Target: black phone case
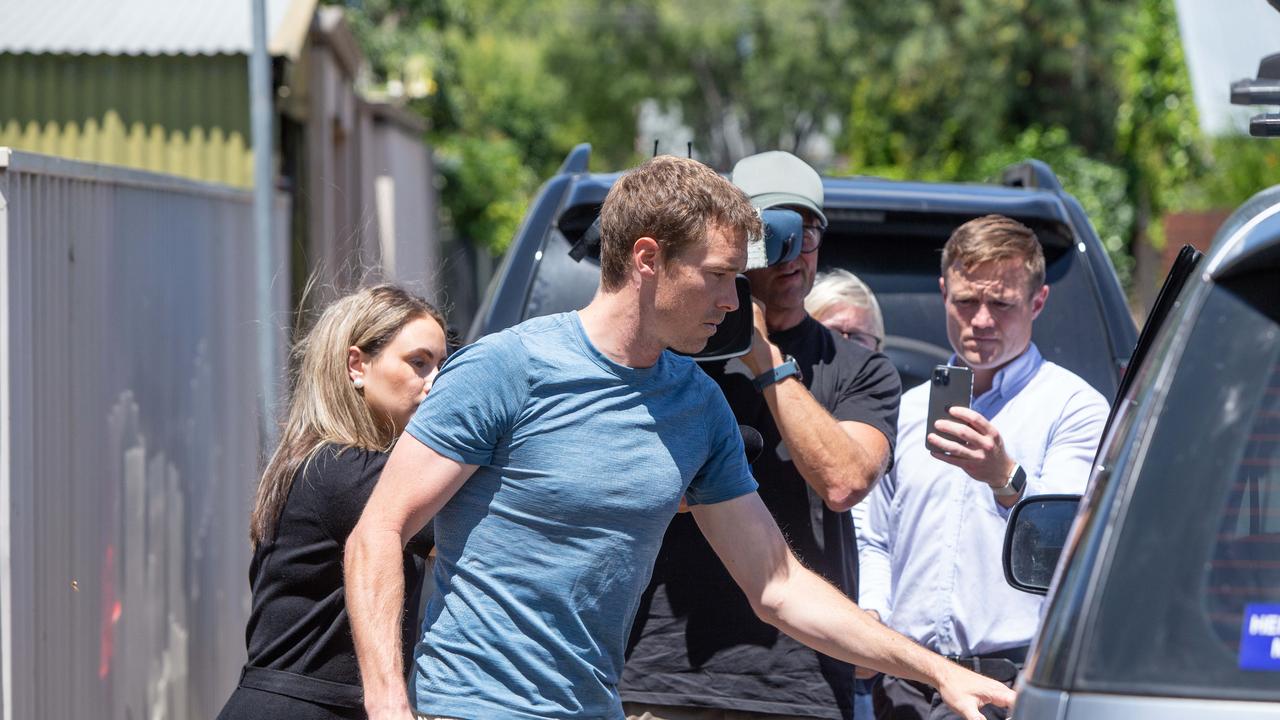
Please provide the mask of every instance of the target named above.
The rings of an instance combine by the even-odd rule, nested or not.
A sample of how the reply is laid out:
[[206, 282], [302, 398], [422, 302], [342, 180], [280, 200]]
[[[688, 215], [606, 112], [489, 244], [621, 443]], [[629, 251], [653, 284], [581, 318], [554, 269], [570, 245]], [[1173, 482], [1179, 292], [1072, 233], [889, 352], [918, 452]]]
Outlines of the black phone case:
[[970, 407], [972, 388], [972, 370], [966, 367], [940, 365], [935, 367], [931, 375], [929, 405], [926, 432], [926, 447], [933, 452], [936, 448], [928, 442], [927, 434], [936, 431], [941, 437], [959, 442], [959, 439], [949, 434], [940, 432], [935, 429], [935, 422], [940, 419], [951, 419], [949, 408], [956, 406]]

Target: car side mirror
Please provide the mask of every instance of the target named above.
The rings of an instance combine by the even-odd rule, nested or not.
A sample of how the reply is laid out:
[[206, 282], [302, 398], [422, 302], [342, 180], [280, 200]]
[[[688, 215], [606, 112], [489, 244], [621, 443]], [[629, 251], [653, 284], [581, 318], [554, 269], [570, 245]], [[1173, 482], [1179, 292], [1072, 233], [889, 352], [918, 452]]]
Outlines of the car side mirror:
[[1003, 565], [1006, 582], [1016, 589], [1033, 594], [1046, 595], [1080, 503], [1081, 495], [1041, 495], [1026, 498], [1018, 503], [1011, 512], [1006, 530], [1003, 552]]

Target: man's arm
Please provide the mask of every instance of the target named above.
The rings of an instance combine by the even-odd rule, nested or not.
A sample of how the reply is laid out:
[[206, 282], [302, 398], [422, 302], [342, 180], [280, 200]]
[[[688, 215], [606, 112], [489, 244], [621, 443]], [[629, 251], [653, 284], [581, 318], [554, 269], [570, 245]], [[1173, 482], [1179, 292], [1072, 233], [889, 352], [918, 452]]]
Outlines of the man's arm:
[[979, 708], [988, 703], [1010, 708], [1014, 698], [1013, 692], [1000, 683], [971, 672], [919, 646], [877, 622], [815, 573], [804, 568], [791, 552], [772, 517], [757, 494], [751, 493], [722, 503], [692, 506], [692, 512], [701, 530], [761, 618], [796, 639], [825, 654], [861, 666], [867, 666], [900, 677], [925, 682], [937, 687], [944, 701], [965, 720], [983, 720]]
[[477, 468], [446, 458], [406, 433], [399, 439], [358, 522], [347, 539], [344, 560], [345, 601], [351, 626], [364, 692], [364, 703], [370, 719], [411, 717], [402, 661], [401, 634], [404, 588], [402, 554], [405, 544], [437, 513]]
[[898, 523], [893, 515], [893, 500], [897, 480], [891, 472], [881, 480], [864, 501], [866, 512], [864, 522], [858, 533], [859, 581], [858, 585], [859, 605], [883, 622], [888, 617], [892, 595], [892, 572], [891, 565], [893, 536]]
[[[1026, 496], [1050, 493], [1081, 493], [1091, 473], [1093, 460], [1109, 410], [1105, 400], [1094, 393], [1075, 393], [1062, 409], [1045, 455], [1040, 476], [1027, 475], [1025, 489], [1019, 494], [993, 497], [1002, 508], [1009, 509]], [[1003, 486], [1019, 462], [1007, 453], [1000, 432], [978, 412], [959, 406], [950, 409], [953, 420], [939, 420], [929, 439], [947, 453], [933, 451], [933, 457], [961, 468], [971, 477], [994, 488]], [[965, 444], [955, 443], [936, 434], [937, 428], [953, 434]]]
[[[832, 511], [846, 511], [864, 498], [884, 471], [889, 459], [889, 442], [880, 431], [864, 423], [836, 420], [813, 396], [800, 380], [793, 376], [765, 388], [763, 394], [782, 438], [799, 473]], [[763, 305], [757, 300], [755, 304], [755, 333], [751, 351], [741, 359], [753, 376], [757, 376], [781, 364], [784, 360], [781, 351], [768, 340]]]

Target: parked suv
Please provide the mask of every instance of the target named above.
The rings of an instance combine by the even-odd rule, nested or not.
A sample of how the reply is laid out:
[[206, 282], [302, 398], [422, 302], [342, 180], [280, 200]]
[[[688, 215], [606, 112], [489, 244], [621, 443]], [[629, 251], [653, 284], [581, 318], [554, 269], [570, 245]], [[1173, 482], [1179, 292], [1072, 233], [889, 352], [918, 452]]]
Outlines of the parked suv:
[[1149, 356], [1134, 362], [1136, 371], [1115, 411], [1074, 526], [1078, 497], [1028, 498], [1012, 513], [1005, 551], [1006, 573], [1014, 587], [1043, 593], [1061, 551], [1060, 573], [1021, 682], [1016, 711], [1019, 720], [1202, 719], [1260, 720], [1280, 717], [1280, 185], [1256, 195], [1226, 222], [1205, 259], [1186, 252], [1166, 287], [1168, 314], [1155, 313], [1145, 335], [1153, 339]]
[[[885, 351], [902, 376], [904, 388], [923, 382], [934, 365], [946, 362], [952, 354], [946, 337], [943, 306], [937, 283], [941, 248], [955, 227], [970, 219], [990, 213], [1009, 215], [1034, 229], [1045, 248], [1047, 283], [1052, 287], [1048, 305], [1035, 324], [1034, 339], [1045, 357], [1079, 374], [1107, 397], [1112, 397], [1137, 335], [1113, 268], [1085, 213], [1043, 162], [1029, 161], [1007, 169], [1002, 184], [952, 184], [892, 181], [869, 178], [824, 178], [825, 213], [830, 223], [821, 248], [821, 266], [846, 268], [864, 279], [878, 296], [887, 332]], [[589, 257], [577, 262], [568, 251], [593, 222], [616, 174], [587, 173], [590, 145], [575, 148], [537, 195], [492, 283], [469, 334], [469, 340], [509, 327], [529, 318], [584, 307], [598, 285], [598, 263]]]

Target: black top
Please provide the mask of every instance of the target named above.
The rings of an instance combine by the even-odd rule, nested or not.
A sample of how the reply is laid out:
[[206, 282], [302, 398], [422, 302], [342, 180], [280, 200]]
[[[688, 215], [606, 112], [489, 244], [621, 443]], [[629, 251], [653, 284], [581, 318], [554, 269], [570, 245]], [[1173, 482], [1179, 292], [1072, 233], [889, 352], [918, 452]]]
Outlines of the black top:
[[[361, 515], [387, 459], [386, 453], [328, 445], [317, 452], [295, 477], [277, 527], [276, 540], [260, 544], [251, 561], [252, 610], [246, 630], [248, 661], [241, 685], [341, 707], [361, 707], [360, 679], [343, 592], [343, 553], [346, 540]], [[414, 622], [421, 588], [422, 560], [434, 544], [430, 522], [411, 544], [404, 558], [406, 598], [401, 636], [407, 663], [419, 632]], [[283, 671], [312, 681], [271, 672], [263, 673], [254, 670]]]
[[[632, 631], [620, 690], [624, 701], [659, 705], [721, 708], [752, 712], [812, 716], [840, 720], [852, 717], [853, 667], [814, 652], [756, 618], [748, 602], [703, 537], [689, 514], [682, 514], [673, 519], [656, 562], [653, 578], [643, 597]], [[851, 598], [856, 598], [857, 550], [849, 512], [832, 512], [807, 485], [790, 460], [763, 395], [754, 389], [750, 372], [739, 360], [702, 366], [722, 388], [739, 422], [757, 428], [764, 439], [764, 450], [753, 466], [761, 497], [802, 562], [828, 579]], [[886, 357], [835, 335], [808, 316], [801, 324], [769, 337], [784, 352], [796, 358], [805, 383], [819, 403], [838, 420], [862, 422], [881, 431], [889, 441], [892, 456], [901, 384], [895, 370]]]

